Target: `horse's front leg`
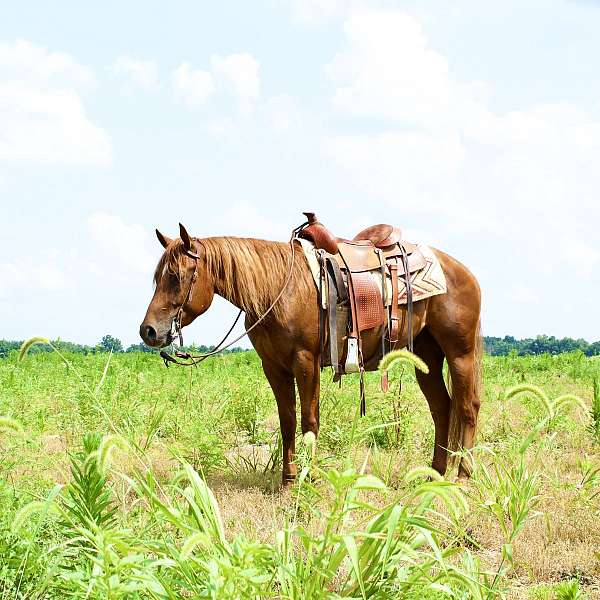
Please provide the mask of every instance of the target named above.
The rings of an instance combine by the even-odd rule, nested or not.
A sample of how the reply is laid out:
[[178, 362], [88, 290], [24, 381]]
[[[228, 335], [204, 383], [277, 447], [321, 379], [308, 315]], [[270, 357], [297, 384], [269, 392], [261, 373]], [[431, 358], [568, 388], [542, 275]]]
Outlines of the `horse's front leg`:
[[301, 410], [301, 427], [303, 435], [310, 430], [317, 436], [319, 428], [319, 407], [320, 381], [319, 356], [309, 351], [305, 350], [296, 353], [293, 367], [293, 371], [297, 384], [300, 398]]
[[284, 484], [294, 481], [296, 474], [296, 466], [293, 462], [295, 450], [296, 412], [296, 404], [294, 384], [294, 377], [292, 373], [269, 361], [263, 360], [263, 369], [276, 398], [279, 416], [283, 450], [282, 465], [282, 480]]

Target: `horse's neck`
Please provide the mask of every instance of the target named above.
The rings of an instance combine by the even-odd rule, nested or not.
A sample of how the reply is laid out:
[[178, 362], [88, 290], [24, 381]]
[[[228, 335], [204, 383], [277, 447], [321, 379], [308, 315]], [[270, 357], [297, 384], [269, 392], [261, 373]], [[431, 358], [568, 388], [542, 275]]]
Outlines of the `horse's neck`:
[[218, 266], [213, 273], [216, 293], [247, 313], [259, 315], [272, 303], [283, 284], [287, 267], [285, 245], [277, 242], [246, 238], [227, 238], [211, 238], [205, 241], [210, 245], [213, 264]]

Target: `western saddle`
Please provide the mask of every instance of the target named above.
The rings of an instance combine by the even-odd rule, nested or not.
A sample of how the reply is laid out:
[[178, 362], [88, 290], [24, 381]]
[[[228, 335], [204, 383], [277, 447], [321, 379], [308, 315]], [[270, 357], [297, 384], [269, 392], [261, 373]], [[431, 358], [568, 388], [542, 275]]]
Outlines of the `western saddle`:
[[[361, 416], [365, 411], [364, 370], [376, 370], [380, 358], [397, 343], [404, 329], [404, 313], [400, 309], [399, 278], [406, 287], [408, 340], [407, 346], [411, 351], [413, 344], [411, 275], [426, 266], [426, 261], [417, 246], [403, 240], [400, 228], [385, 224], [380, 224], [369, 227], [360, 232], [351, 240], [337, 237], [318, 221], [314, 213], [304, 213], [308, 221], [298, 230], [298, 237], [312, 242], [316, 250], [320, 273], [319, 286], [321, 366], [331, 365], [334, 370], [334, 381], [338, 381], [344, 373], [360, 372]], [[380, 352], [365, 363], [362, 352], [361, 332], [379, 327], [382, 331]], [[382, 373], [382, 389], [387, 390], [387, 373]], [[388, 279], [391, 283], [391, 298], [388, 286]]]

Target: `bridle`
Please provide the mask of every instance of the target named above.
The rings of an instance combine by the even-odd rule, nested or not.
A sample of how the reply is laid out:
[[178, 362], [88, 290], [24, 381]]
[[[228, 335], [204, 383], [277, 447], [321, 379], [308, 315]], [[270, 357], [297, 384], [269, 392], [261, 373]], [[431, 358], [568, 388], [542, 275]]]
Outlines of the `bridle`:
[[172, 321], [171, 334], [172, 339], [179, 338], [179, 345], [183, 347], [182, 324], [182, 317], [185, 305], [189, 303], [192, 298], [194, 285], [197, 279], [199, 255], [189, 250], [185, 250], [185, 254], [194, 260], [194, 270], [187, 292], [183, 301], [180, 305]]
[[[271, 304], [266, 310], [248, 329], [227, 344], [222, 346], [233, 330], [243, 313], [243, 309], [240, 309], [233, 323], [221, 341], [209, 352], [197, 355], [193, 355], [187, 352], [175, 351], [171, 354], [162, 349], [160, 355], [167, 367], [172, 363], [182, 366], [193, 366], [206, 359], [222, 352], [244, 337], [267, 317], [282, 297], [291, 279], [295, 256], [295, 247], [294, 242], [297, 238], [299, 232], [308, 224], [308, 220], [292, 230], [289, 242], [291, 250], [291, 255], [287, 270], [287, 276], [281, 289]], [[193, 289], [198, 277], [198, 262], [201, 257], [197, 253], [184, 248], [184, 253], [194, 260], [194, 271], [187, 292], [172, 321], [171, 335], [173, 340], [178, 338], [179, 344], [183, 347], [182, 322], [182, 316], [186, 305], [191, 301], [193, 294]], [[201, 246], [201, 241], [197, 240]]]

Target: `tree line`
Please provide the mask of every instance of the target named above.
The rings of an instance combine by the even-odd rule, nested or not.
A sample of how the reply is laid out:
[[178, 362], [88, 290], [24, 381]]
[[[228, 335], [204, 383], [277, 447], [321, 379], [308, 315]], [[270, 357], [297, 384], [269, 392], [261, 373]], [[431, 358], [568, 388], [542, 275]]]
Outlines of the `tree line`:
[[[121, 341], [117, 338], [110, 335], [106, 335], [94, 346], [79, 344], [58, 339], [52, 340], [52, 344], [62, 351], [76, 353], [84, 355], [111, 352], [118, 353], [146, 352], [151, 353], [157, 351], [142, 343], [132, 344], [125, 349]], [[8, 356], [11, 351], [18, 351], [22, 344], [23, 340], [18, 341], [14, 340], [0, 340], [0, 358], [4, 358]], [[205, 353], [214, 350], [214, 346], [199, 345], [186, 347], [185, 350], [200, 353]], [[53, 351], [51, 346], [46, 344], [36, 344], [28, 351], [32, 353]], [[234, 347], [230, 349], [223, 350], [223, 353], [236, 352], [242, 352], [246, 349], [239, 347]]]
[[600, 341], [590, 343], [583, 339], [563, 338], [556, 338], [555, 336], [539, 335], [534, 338], [517, 339], [512, 336], [497, 337], [489, 336], [484, 336], [484, 344], [486, 352], [491, 355], [504, 356], [513, 352], [519, 355], [555, 354], [559, 354], [567, 352], [579, 351], [583, 352], [586, 356], [595, 356], [600, 355]]
[[[563, 338], [557, 338], [553, 336], [540, 335], [535, 338], [516, 339], [512, 336], [497, 337], [487, 336], [483, 338], [486, 353], [497, 356], [504, 356], [513, 352], [519, 355], [554, 354], [577, 351], [581, 351], [587, 356], [595, 356], [600, 355], [600, 341], [590, 343], [583, 339]], [[119, 339], [110, 335], [105, 335], [96, 346], [85, 345], [59, 340], [51, 341], [54, 345], [64, 351], [85, 354], [93, 354], [112, 351], [113, 353], [150, 352], [157, 351], [142, 343], [132, 344], [125, 349]], [[0, 358], [5, 358], [12, 351], [18, 350], [23, 342], [19, 341], [0, 340]], [[214, 350], [214, 346], [199, 345], [186, 348], [195, 352], [204, 353]], [[30, 352], [43, 352], [51, 351], [51, 346], [40, 344], [32, 347]], [[246, 351], [240, 347], [235, 347], [223, 351], [224, 353]]]

